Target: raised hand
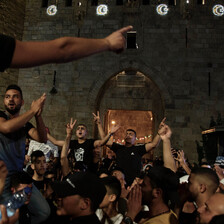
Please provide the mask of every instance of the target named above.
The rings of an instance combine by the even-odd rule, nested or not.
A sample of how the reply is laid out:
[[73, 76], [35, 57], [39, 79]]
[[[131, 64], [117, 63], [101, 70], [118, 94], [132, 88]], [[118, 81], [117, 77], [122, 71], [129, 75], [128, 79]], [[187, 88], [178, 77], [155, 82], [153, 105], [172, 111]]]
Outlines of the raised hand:
[[127, 205], [127, 216], [131, 218], [134, 220], [137, 214], [141, 211], [142, 205], [142, 193], [140, 185], [136, 184], [132, 189], [129, 194]]
[[165, 127], [163, 126], [167, 125], [165, 123], [166, 117], [164, 117], [160, 124], [158, 128], [158, 134], [160, 135], [164, 133], [165, 131]]
[[70, 123], [67, 123], [66, 127], [66, 131], [67, 135], [72, 135], [72, 132], [77, 120], [76, 121], [75, 119], [73, 123], [73, 119], [72, 117], [70, 120]]
[[178, 150], [177, 153], [177, 157], [175, 158], [173, 158], [181, 164], [181, 165], [185, 164], [186, 160], [185, 162], [184, 151], [182, 150]]
[[171, 138], [172, 132], [169, 126], [165, 124], [164, 124], [162, 128], [160, 130], [161, 133], [159, 133], [160, 136], [163, 141]]
[[0, 224], [12, 224], [16, 223], [19, 218], [19, 209], [17, 209], [14, 215], [10, 217], [7, 216], [7, 211], [4, 205], [0, 205], [0, 207], [2, 218], [0, 221]]
[[112, 126], [110, 131], [112, 135], [113, 134], [120, 128], [120, 125], [116, 125]]
[[224, 173], [222, 169], [222, 168], [219, 167], [219, 165], [214, 165], [214, 169], [220, 180], [222, 180], [224, 177]]
[[108, 43], [110, 51], [117, 52], [115, 53], [120, 53], [124, 50], [126, 41], [125, 40], [124, 34], [125, 34], [129, 31], [133, 29], [133, 27], [132, 26], [129, 26], [125, 27], [114, 32], [110, 35], [105, 38], [105, 39]]
[[97, 115], [94, 113], [92, 113], [94, 117], [94, 121], [96, 124], [100, 124], [101, 122], [100, 118], [99, 111], [97, 111]]
[[31, 110], [35, 113], [36, 116], [40, 116], [42, 112], [46, 98], [46, 93], [44, 93], [40, 98], [32, 102], [31, 106]]

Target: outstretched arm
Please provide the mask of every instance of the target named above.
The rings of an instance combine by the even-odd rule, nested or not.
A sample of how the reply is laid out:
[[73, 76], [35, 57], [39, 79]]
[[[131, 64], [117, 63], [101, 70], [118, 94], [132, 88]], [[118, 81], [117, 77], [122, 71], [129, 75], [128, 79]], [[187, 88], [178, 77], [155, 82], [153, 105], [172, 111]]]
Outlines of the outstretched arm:
[[[124, 49], [125, 45], [125, 39], [123, 35], [128, 31], [132, 30], [132, 26], [128, 26], [114, 32], [110, 35], [103, 39], [92, 39], [72, 37], [64, 37], [49, 41], [43, 42], [23, 42], [16, 40], [16, 45], [14, 53], [11, 64], [11, 67], [16, 68], [22, 68], [36, 66], [44, 64], [53, 63], [63, 63], [68, 62], [82, 58], [91, 55], [105, 51], [112, 51], [118, 53]], [[32, 57], [29, 56], [32, 55]]]
[[62, 172], [63, 176], [67, 176], [70, 171], [69, 164], [67, 156], [68, 156], [69, 145], [71, 140], [73, 128], [74, 128], [76, 121], [75, 119], [73, 123], [73, 118], [71, 118], [70, 123], [67, 123], [66, 128], [66, 134], [67, 132], [66, 138], [64, 144], [62, 148], [60, 161], [61, 161]]
[[163, 118], [163, 119], [160, 124], [158, 130], [158, 131], [152, 142], [145, 144], [145, 148], [147, 152], [148, 152], [156, 148], [159, 144], [161, 139], [160, 136], [165, 130], [164, 127], [166, 118]]
[[56, 139], [48, 133], [47, 132], [47, 137], [49, 141], [51, 141], [54, 145], [62, 147], [64, 143], [64, 141], [62, 140], [58, 140]]
[[119, 125], [114, 125], [113, 127], [112, 125], [111, 131], [101, 140], [97, 140], [94, 142], [94, 146], [95, 148], [106, 144], [110, 138], [120, 127]]

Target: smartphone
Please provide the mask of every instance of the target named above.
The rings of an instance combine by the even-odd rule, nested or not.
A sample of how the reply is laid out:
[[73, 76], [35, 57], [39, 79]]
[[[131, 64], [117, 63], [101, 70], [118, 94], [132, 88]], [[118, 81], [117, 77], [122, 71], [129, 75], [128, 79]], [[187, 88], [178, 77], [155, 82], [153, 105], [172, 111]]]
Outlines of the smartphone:
[[127, 32], [126, 47], [128, 49], [137, 49], [136, 38], [136, 36], [137, 32], [135, 31], [130, 31], [128, 32]]

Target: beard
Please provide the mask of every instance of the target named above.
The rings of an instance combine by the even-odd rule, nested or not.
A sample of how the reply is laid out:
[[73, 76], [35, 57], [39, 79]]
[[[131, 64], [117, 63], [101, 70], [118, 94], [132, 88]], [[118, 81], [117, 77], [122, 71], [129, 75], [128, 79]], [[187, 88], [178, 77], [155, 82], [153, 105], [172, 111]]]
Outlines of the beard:
[[18, 105], [16, 105], [15, 108], [12, 109], [10, 108], [6, 105], [5, 106], [6, 111], [10, 114], [13, 115], [17, 114], [20, 110], [22, 105], [20, 104]]

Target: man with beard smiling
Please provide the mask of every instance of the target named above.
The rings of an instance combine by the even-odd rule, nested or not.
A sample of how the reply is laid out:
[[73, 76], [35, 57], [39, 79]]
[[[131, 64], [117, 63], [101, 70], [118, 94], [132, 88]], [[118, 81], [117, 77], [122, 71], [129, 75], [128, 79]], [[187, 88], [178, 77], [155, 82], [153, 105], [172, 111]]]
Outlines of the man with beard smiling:
[[[3, 193], [0, 198], [0, 204], [7, 200], [11, 196], [10, 185], [10, 178], [15, 172], [22, 171], [24, 162], [25, 154], [25, 140], [27, 136], [31, 137], [33, 139], [40, 142], [47, 142], [47, 137], [46, 130], [41, 115], [46, 97], [46, 94], [44, 94], [38, 99], [32, 102], [30, 109], [26, 112], [20, 116], [20, 110], [24, 103], [22, 92], [19, 86], [15, 85], [11, 85], [7, 87], [4, 98], [4, 104], [6, 111], [0, 111], [0, 160], [4, 161], [8, 170], [8, 174], [5, 183], [5, 187]], [[32, 223], [39, 223], [45, 220], [49, 214], [49, 208], [44, 199], [38, 190], [34, 187], [33, 192], [31, 199], [30, 205], [31, 212], [34, 214], [33, 219], [31, 216]], [[28, 121], [35, 117], [36, 123], [37, 129]]]
[[126, 132], [125, 140], [125, 144], [123, 145], [115, 143], [111, 140], [108, 141], [106, 145], [112, 149], [116, 154], [116, 160], [117, 166], [123, 169], [124, 170], [125, 178], [128, 187], [131, 185], [135, 178], [139, 176], [141, 168], [141, 159], [143, 155], [157, 147], [161, 139], [160, 136], [165, 130], [165, 123], [164, 123], [166, 118], [164, 118], [160, 124], [159, 127], [157, 134], [154, 138], [152, 142], [144, 144], [139, 145], [135, 145], [136, 139], [136, 134], [135, 130], [129, 128]]

